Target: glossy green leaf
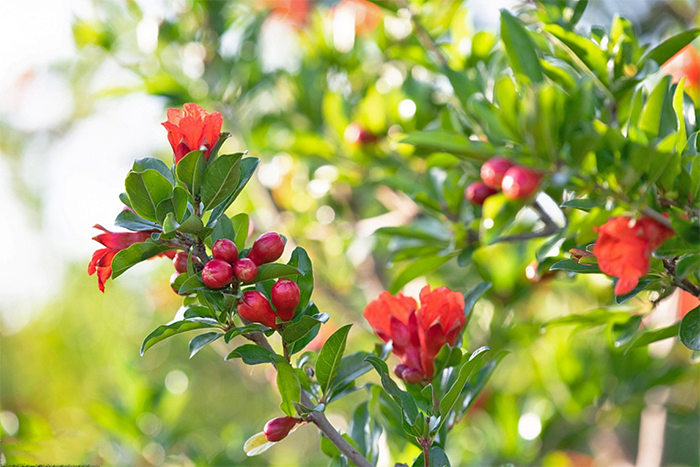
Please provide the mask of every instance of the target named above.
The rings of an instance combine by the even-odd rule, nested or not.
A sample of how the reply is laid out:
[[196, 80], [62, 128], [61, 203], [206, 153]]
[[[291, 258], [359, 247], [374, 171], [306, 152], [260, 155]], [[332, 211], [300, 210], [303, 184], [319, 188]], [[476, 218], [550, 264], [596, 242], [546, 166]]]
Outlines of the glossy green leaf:
[[170, 197], [173, 189], [170, 181], [157, 171], [152, 169], [149, 169], [142, 172], [130, 172], [126, 178], [125, 185], [127, 194], [135, 212], [143, 218], [152, 221], [157, 221], [157, 205]]
[[214, 208], [210, 218], [210, 222], [214, 222], [219, 216], [223, 214], [239, 195], [252, 177], [260, 161], [258, 158], [243, 158], [240, 163], [240, 173], [239, 180], [235, 189], [223, 202]]
[[685, 277], [690, 274], [698, 274], [700, 271], [700, 254], [692, 254], [680, 258], [676, 265], [675, 273], [676, 277], [681, 279]]
[[638, 66], [641, 66], [646, 60], [652, 60], [661, 66], [687, 45], [700, 35], [700, 28], [696, 27], [682, 32], [667, 39], [660, 44], [649, 50], [639, 59]]
[[509, 62], [519, 80], [531, 83], [537, 83], [542, 82], [544, 77], [535, 48], [535, 44], [530, 36], [530, 34], [521, 21], [512, 15], [505, 9], [501, 9], [501, 36]]
[[131, 267], [141, 262], [171, 249], [169, 246], [150, 241], [139, 243], [133, 244], [127, 248], [118, 252], [114, 257], [112, 261], [112, 280], [118, 277]]
[[682, 343], [688, 348], [695, 351], [700, 351], [700, 307], [696, 307], [685, 315], [685, 316], [681, 322], [679, 330], [679, 337]]
[[189, 358], [191, 358], [196, 354], [202, 349], [208, 345], [215, 341], [224, 335], [223, 333], [219, 332], [208, 332], [195, 337], [190, 341], [189, 346]]
[[234, 228], [230, 218], [226, 215], [222, 215], [217, 221], [213, 228], [212, 232], [210, 236], [207, 241], [209, 246], [215, 242], [220, 239], [228, 239], [235, 242], [235, 238], [236, 236]]
[[553, 264], [550, 269], [552, 271], [560, 270], [569, 272], [573, 272], [581, 274], [584, 273], [601, 273], [600, 269], [596, 266], [587, 264], [578, 263], [572, 260], [568, 259], [559, 261]]
[[[376, 417], [370, 410], [369, 401], [364, 401], [355, 408], [350, 419], [349, 434], [356, 444], [359, 452], [365, 456], [372, 465], [376, 465], [378, 459], [380, 446], [379, 440], [383, 430]], [[367, 368], [372, 367], [366, 363]]]
[[141, 356], [151, 347], [161, 341], [178, 334], [193, 330], [218, 327], [217, 321], [202, 319], [197, 321], [187, 320], [178, 321], [165, 325], [161, 325], [148, 335], [144, 340], [141, 347]]
[[164, 200], [157, 205], [156, 212], [156, 216], [159, 222], [163, 222], [168, 213], [172, 213], [174, 216], [174, 220], [179, 223], [183, 220], [187, 211], [188, 196], [185, 190], [178, 186], [173, 189], [172, 196]]
[[649, 139], [653, 139], [660, 135], [660, 130], [662, 123], [662, 116], [664, 109], [672, 106], [671, 82], [672, 78], [669, 76], [664, 76], [654, 88], [651, 93], [642, 111], [639, 122], [639, 128], [646, 134]]
[[292, 279], [296, 282], [300, 289], [300, 300], [296, 310], [298, 312], [306, 308], [310, 300], [314, 287], [314, 279], [312, 263], [306, 251], [301, 247], [296, 247], [292, 253], [288, 265], [295, 268], [304, 273]]
[[565, 208], [572, 208], [581, 210], [588, 211], [594, 208], [604, 206], [604, 202], [598, 200], [586, 198], [582, 198], [578, 199], [572, 199], [565, 202], [560, 205], [560, 207]]
[[244, 213], [241, 213], [234, 216], [230, 219], [233, 229], [235, 232], [234, 242], [240, 252], [245, 248], [245, 244], [248, 236], [249, 228], [249, 224], [250, 220], [248, 215]]
[[263, 332], [271, 329], [261, 324], [256, 323], [252, 323], [245, 326], [239, 327], [235, 327], [230, 329], [225, 333], [224, 340], [227, 343], [229, 343], [231, 339], [240, 335], [249, 333], [258, 332]]
[[253, 284], [267, 280], [296, 275], [300, 275], [301, 271], [294, 267], [285, 264], [277, 263], [269, 263], [258, 266], [258, 272], [254, 280], [249, 283]]
[[201, 188], [207, 162], [202, 150], [197, 150], [186, 154], [178, 163], [176, 167], [176, 174], [179, 182], [182, 183], [193, 196], [198, 195]]
[[564, 44], [584, 65], [596, 75], [601, 82], [607, 84], [609, 81], [608, 77], [607, 64], [608, 59], [605, 51], [600, 48], [595, 42], [588, 38], [567, 30], [556, 24], [547, 24], [544, 29], [547, 33], [551, 34]]
[[159, 159], [150, 157], [145, 157], [147, 158], [138, 159], [134, 161], [132, 169], [135, 172], [143, 172], [150, 169], [155, 170], [166, 178], [172, 184], [174, 184], [173, 176], [171, 170], [164, 162]]
[[179, 294], [186, 294], [191, 293], [198, 290], [205, 289], [206, 287], [202, 281], [201, 277], [197, 275], [192, 275], [183, 283], [179, 290]]
[[121, 227], [133, 231], [160, 230], [160, 225], [142, 218], [133, 211], [129, 209], [123, 209], [114, 221], [115, 226]]
[[336, 375], [344, 352], [348, 335], [352, 325], [347, 325], [340, 328], [327, 339], [320, 352], [316, 364], [316, 377], [321, 386], [323, 393], [326, 394]]
[[252, 365], [267, 363], [275, 363], [280, 357], [274, 353], [267, 349], [254, 344], [243, 344], [232, 351], [224, 358], [227, 360], [234, 358], [241, 358], [245, 364]]
[[338, 371], [332, 386], [331, 391], [343, 387], [359, 377], [370, 371], [372, 366], [364, 359], [371, 354], [363, 351], [359, 351], [342, 358], [338, 366]]
[[404, 421], [412, 424], [420, 414], [418, 407], [413, 397], [408, 393], [399, 388], [397, 384], [390, 378], [387, 364], [382, 360], [376, 356], [370, 355], [364, 359], [371, 364], [380, 376], [382, 385], [387, 392], [399, 405], [402, 409]]
[[630, 350], [648, 346], [650, 344], [658, 341], [679, 336], [680, 322], [678, 322], [670, 326], [654, 330], [637, 333], [627, 346], [625, 350], [625, 353], [629, 352]]
[[482, 297], [484, 293], [491, 289], [492, 285], [490, 282], [483, 282], [476, 285], [469, 290], [464, 294], [464, 300], [465, 304], [464, 309], [464, 313], [468, 321], [474, 308], [477, 301]]
[[282, 333], [282, 337], [284, 341], [291, 344], [301, 339], [309, 333], [315, 327], [328, 321], [329, 317], [328, 313], [320, 313], [311, 316], [307, 315], [303, 316], [297, 321], [288, 324]]
[[200, 195], [205, 211], [211, 210], [222, 202], [235, 191], [239, 181], [240, 171], [240, 161], [243, 153], [222, 155], [206, 167]]
[[277, 384], [282, 400], [280, 408], [287, 416], [294, 416], [295, 412], [294, 402], [300, 402], [301, 390], [301, 385], [296, 372], [286, 360], [282, 359], [277, 362]]

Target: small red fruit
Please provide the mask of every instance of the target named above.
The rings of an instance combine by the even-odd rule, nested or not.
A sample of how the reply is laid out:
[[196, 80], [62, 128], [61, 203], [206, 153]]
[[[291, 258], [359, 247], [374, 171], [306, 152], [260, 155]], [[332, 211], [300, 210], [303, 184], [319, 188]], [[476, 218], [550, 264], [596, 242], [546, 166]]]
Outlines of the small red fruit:
[[289, 321], [294, 317], [296, 309], [300, 300], [300, 290], [298, 285], [293, 281], [286, 279], [281, 279], [271, 288], [271, 299], [279, 317], [284, 321]]
[[258, 270], [257, 266], [253, 261], [248, 258], [243, 258], [233, 263], [233, 272], [238, 281], [245, 283], [250, 282], [256, 277]]
[[254, 243], [247, 257], [253, 261], [258, 266], [275, 261], [281, 257], [284, 251], [286, 241], [282, 236], [275, 232], [268, 232], [261, 235]]
[[221, 260], [225, 261], [230, 264], [234, 264], [238, 258], [238, 251], [236, 246], [231, 240], [223, 238], [216, 241], [212, 246], [212, 254], [215, 259]]
[[188, 257], [188, 253], [180, 251], [176, 253], [173, 259], [173, 263], [175, 270], [179, 273], [183, 273], [187, 272]]
[[294, 417], [278, 417], [267, 422], [263, 431], [266, 437], [269, 442], [276, 442], [285, 438], [294, 426], [302, 420]]
[[506, 197], [513, 200], [522, 199], [526, 199], [536, 192], [539, 186], [540, 178], [540, 174], [534, 170], [520, 166], [509, 168], [503, 178], [501, 186], [503, 192]]
[[230, 264], [222, 260], [215, 259], [208, 262], [204, 267], [202, 273], [202, 280], [207, 287], [214, 289], [222, 288], [230, 284], [233, 278], [233, 269]]
[[493, 157], [484, 163], [481, 168], [480, 173], [482, 179], [487, 186], [496, 190], [500, 189], [503, 178], [507, 170], [513, 167], [513, 163], [508, 159], [501, 157]]
[[467, 187], [465, 191], [465, 198], [470, 202], [475, 205], [481, 206], [487, 198], [498, 192], [494, 189], [481, 182], [474, 182]]
[[344, 135], [344, 139], [347, 144], [354, 145], [365, 145], [375, 143], [378, 139], [376, 135], [356, 123], [352, 123], [347, 126]]
[[276, 320], [277, 316], [270, 303], [264, 295], [256, 291], [249, 291], [244, 293], [238, 304], [238, 314], [243, 318], [249, 321], [260, 323], [273, 329], [277, 328]]

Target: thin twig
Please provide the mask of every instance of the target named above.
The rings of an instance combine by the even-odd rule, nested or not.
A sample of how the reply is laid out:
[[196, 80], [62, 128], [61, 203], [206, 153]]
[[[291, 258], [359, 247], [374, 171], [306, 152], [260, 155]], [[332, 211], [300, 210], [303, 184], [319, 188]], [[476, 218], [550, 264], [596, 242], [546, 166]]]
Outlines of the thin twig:
[[[351, 463], [358, 467], [372, 467], [372, 464], [344, 438], [328, 420], [324, 413], [315, 411], [308, 414], [308, 419], [317, 426], [320, 431], [343, 453]], [[260, 332], [243, 334], [243, 336], [256, 344], [272, 352], [275, 352], [266, 337]], [[314, 406], [305, 391], [302, 391], [301, 398], [301, 403], [308, 407]]]
[[442, 67], [448, 67], [448, 61], [444, 54], [435, 41], [425, 29], [419, 21], [418, 15], [413, 12], [410, 7], [407, 0], [397, 0], [397, 4], [408, 11], [416, 32], [416, 36], [423, 47], [431, 52]]
[[563, 230], [563, 227], [558, 226], [552, 219], [543, 207], [535, 200], [532, 207], [538, 213], [540, 220], [544, 223], [544, 227], [542, 230], [531, 232], [527, 232], [499, 238], [493, 243], [515, 242], [538, 238], [548, 237]]
[[675, 285], [681, 289], [689, 293], [698, 298], [700, 298], [700, 288], [685, 278], [681, 279], [676, 276], [676, 266], [677, 258], [667, 258], [662, 260], [664, 267], [667, 272], [672, 278]]

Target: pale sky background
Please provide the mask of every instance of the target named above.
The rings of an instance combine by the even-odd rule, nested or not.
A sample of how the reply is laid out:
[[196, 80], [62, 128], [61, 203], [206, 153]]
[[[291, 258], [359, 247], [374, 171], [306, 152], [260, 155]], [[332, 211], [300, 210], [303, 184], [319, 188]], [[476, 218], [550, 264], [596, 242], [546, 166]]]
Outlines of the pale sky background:
[[[97, 222], [111, 229], [114, 214], [122, 208], [117, 196], [123, 189], [123, 179], [134, 159], [147, 156], [167, 145], [160, 122], [164, 119], [163, 101], [159, 98], [141, 95], [102, 101], [95, 113], [74, 125], [64, 134], [48, 142], [47, 130], [64, 121], [71, 113], [74, 103], [66, 82], [49, 68], [53, 64], [69, 62], [77, 54], [72, 39], [71, 24], [75, 16], [90, 18], [93, 9], [89, 0], [5, 0], [0, 3], [0, 113], [0, 119], [18, 130], [36, 132], [22, 166], [21, 179], [33, 190], [38, 190], [42, 195], [41, 210], [36, 214], [16, 195], [9, 166], [14, 155], [0, 154], [0, 201], [2, 205], [0, 242], [3, 246], [0, 264], [0, 324], [4, 332], [16, 332], [29, 322], [32, 313], [56, 293], [68, 266], [77, 262], [86, 264], [98, 244], [89, 239], [98, 233], [91, 227]], [[497, 29], [500, 8], [513, 6], [516, 2], [509, 0], [472, 0], [467, 3], [478, 29]], [[651, 0], [605, 1], [605, 9], [623, 12], [630, 16], [646, 9]], [[143, 0], [147, 10], [162, 12], [169, 5], [182, 2], [163, 0]], [[112, 83], [129, 77], [111, 70], [101, 78]], [[131, 275], [135, 284], [149, 269], [148, 265]]]

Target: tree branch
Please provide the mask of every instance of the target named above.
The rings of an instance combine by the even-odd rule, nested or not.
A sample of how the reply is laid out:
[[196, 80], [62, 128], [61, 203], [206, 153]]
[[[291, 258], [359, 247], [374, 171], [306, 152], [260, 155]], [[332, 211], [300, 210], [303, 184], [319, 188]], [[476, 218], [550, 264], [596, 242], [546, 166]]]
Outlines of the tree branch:
[[434, 40], [421, 24], [419, 21], [418, 15], [412, 11], [407, 0], [397, 0], [397, 4], [402, 8], [406, 9], [409, 12], [411, 21], [413, 23], [416, 33], [416, 37], [424, 48], [431, 52], [438, 63], [443, 67], [448, 67], [448, 61], [442, 51]]
[[[364, 456], [345, 440], [342, 436], [328, 420], [324, 413], [320, 412], [311, 412], [308, 416], [308, 418], [347, 458], [352, 463], [358, 467], [372, 467], [372, 465]], [[273, 352], [275, 352], [264, 334], [260, 332], [255, 332], [242, 335], [257, 345]], [[301, 392], [301, 403], [309, 408], [314, 405], [305, 391]]]
[[672, 278], [675, 285], [681, 289], [691, 294], [697, 298], [700, 298], [700, 288], [685, 278], [681, 279], [676, 276], [676, 266], [677, 258], [666, 258], [662, 260], [664, 267], [666, 271]]
[[511, 242], [515, 242], [538, 238], [548, 237], [563, 230], [563, 227], [558, 226], [552, 219], [543, 207], [536, 201], [535, 201], [532, 206], [534, 210], [538, 213], [540, 220], [544, 223], [544, 227], [542, 230], [531, 232], [526, 232], [499, 238], [493, 243]]

